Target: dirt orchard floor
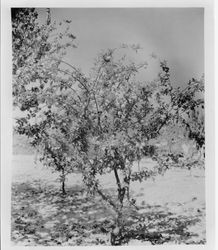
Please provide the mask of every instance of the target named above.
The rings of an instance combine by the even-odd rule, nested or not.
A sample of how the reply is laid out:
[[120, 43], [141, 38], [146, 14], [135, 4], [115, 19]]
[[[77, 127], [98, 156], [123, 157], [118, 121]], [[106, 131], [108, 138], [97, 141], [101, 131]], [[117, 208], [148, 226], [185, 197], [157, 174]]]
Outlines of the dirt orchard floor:
[[[14, 245], [37, 246], [35, 245], [55, 246], [60, 245], [64, 246], [83, 245], [109, 245], [109, 233], [111, 230], [114, 215], [112, 210], [101, 201], [100, 197], [87, 197], [83, 187], [81, 175], [77, 173], [69, 175], [66, 183], [67, 195], [63, 196], [60, 192], [60, 184], [57, 179], [58, 175], [49, 171], [39, 163], [35, 164], [33, 155], [14, 155], [12, 165], [12, 231], [11, 237]], [[131, 185], [131, 192], [136, 200], [136, 204], [140, 209], [136, 211], [128, 209], [125, 210], [126, 226], [126, 230], [123, 241], [123, 245], [172, 244], [203, 244], [206, 242], [205, 221], [205, 181], [203, 169], [193, 169], [191, 172], [185, 169], [168, 170], [163, 176], [156, 177], [155, 180], [150, 179], [142, 182], [133, 182]], [[106, 192], [112, 193], [115, 188], [115, 181], [113, 175], [109, 174], [99, 179]], [[141, 167], [153, 164], [150, 159], [144, 159], [141, 163]]]

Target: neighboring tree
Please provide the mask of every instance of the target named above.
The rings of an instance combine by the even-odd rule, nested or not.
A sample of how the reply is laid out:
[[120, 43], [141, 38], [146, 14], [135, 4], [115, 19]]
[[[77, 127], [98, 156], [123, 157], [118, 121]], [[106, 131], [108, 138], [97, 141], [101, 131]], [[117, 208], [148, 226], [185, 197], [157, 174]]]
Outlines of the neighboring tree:
[[[156, 140], [167, 143], [163, 146], [165, 147], [160, 147], [164, 153], [162, 154], [162, 158], [166, 158], [169, 166], [169, 159], [174, 166], [187, 167], [189, 169], [197, 165], [198, 166], [200, 165], [204, 167], [204, 157], [205, 159], [204, 150], [205, 146], [204, 115], [204, 76], [199, 80], [192, 78], [184, 88], [185, 89], [180, 89], [180, 87], [172, 89], [170, 93], [170, 101], [172, 104], [171, 113], [175, 115], [173, 115], [173, 122], [164, 128], [160, 136], [156, 138]], [[183, 146], [187, 148], [184, 152]]]
[[62, 184], [62, 190], [65, 194], [65, 177], [67, 172], [71, 171], [71, 166], [69, 169], [69, 160], [66, 155], [68, 146], [64, 143], [64, 132], [66, 128], [67, 119], [63, 118], [62, 104], [66, 96], [70, 89], [69, 84], [60, 77], [60, 60], [65, 54], [68, 48], [75, 48], [74, 42], [75, 36], [69, 32], [68, 19], [58, 25], [51, 21], [50, 9], [47, 9], [47, 16], [44, 23], [39, 24], [37, 18], [38, 14], [36, 10], [32, 8], [12, 8], [12, 41], [13, 63], [13, 86], [14, 106], [22, 111], [24, 115], [17, 119], [17, 123], [16, 132], [27, 135], [31, 140], [31, 144], [41, 152], [41, 160], [47, 165], [60, 173], [60, 177]]
[[[19, 16], [14, 22], [16, 27], [12, 32], [22, 33], [21, 52], [16, 48], [17, 40], [13, 37], [14, 89], [15, 103], [25, 112], [25, 116], [18, 120], [17, 133], [28, 135], [32, 141], [32, 145], [38, 148], [42, 155], [41, 160], [55, 170], [61, 172], [62, 186], [63, 192], [65, 192], [64, 182], [66, 174], [76, 170], [82, 173], [84, 182], [90, 195], [97, 194], [112, 208], [115, 214], [115, 223], [111, 236], [111, 245], [121, 245], [125, 221], [124, 212], [127, 206], [132, 206], [137, 209], [135, 197], [130, 197], [130, 182], [135, 181], [141, 181], [148, 178], [153, 177], [169, 168], [168, 158], [164, 157], [150, 141], [159, 137], [163, 129], [171, 124], [178, 123], [185, 123], [190, 136], [202, 148], [204, 140], [199, 138], [204, 136], [203, 128], [204, 124], [200, 123], [200, 132], [196, 132], [195, 119], [186, 117], [185, 113], [189, 114], [192, 109], [202, 105], [202, 98], [196, 98], [195, 94], [199, 91], [203, 91], [203, 81], [192, 80], [187, 88], [183, 89], [173, 88], [170, 82], [169, 68], [165, 62], [161, 62], [161, 72], [157, 80], [150, 83], [137, 80], [137, 74], [146, 68], [146, 63], [137, 64], [127, 60], [125, 56], [118, 56], [117, 49], [110, 50], [101, 53], [97, 59], [91, 75], [87, 77], [73, 66], [64, 61], [63, 56], [68, 44], [60, 45], [59, 37], [55, 36], [55, 40], [50, 39], [56, 28], [48, 21], [46, 25], [38, 26], [33, 17], [34, 37], [25, 40], [29, 33], [29, 29], [24, 33], [25, 29], [19, 28]], [[117, 188], [116, 193], [111, 195], [101, 186], [99, 177], [112, 172]], [[146, 166], [133, 172], [134, 163], [139, 161], [146, 156], [151, 156], [157, 165], [152, 169]], [[45, 35], [46, 39], [43, 52], [39, 49], [41, 45], [37, 41]], [[29, 46], [33, 46], [32, 52], [26, 56]], [[47, 20], [51, 19], [49, 14]]]

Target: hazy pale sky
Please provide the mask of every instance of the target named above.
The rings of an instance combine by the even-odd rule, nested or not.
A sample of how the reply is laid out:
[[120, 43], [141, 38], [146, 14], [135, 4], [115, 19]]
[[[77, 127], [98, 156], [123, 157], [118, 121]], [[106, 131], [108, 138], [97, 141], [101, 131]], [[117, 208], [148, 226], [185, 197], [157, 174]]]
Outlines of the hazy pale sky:
[[[171, 77], [172, 81], [177, 84], [183, 84], [193, 77], [199, 78], [204, 72], [204, 12], [203, 8], [103, 8], [72, 8], [66, 9], [55, 8], [57, 9], [51, 9], [52, 19], [58, 22], [64, 19], [68, 19], [72, 20], [71, 29], [76, 38], [77, 49], [72, 50], [67, 56], [68, 61], [88, 72], [92, 65], [97, 53], [103, 49], [119, 47], [122, 43], [135, 44], [140, 44], [143, 49], [137, 53], [141, 60], [145, 60], [149, 63], [147, 71], [143, 74], [146, 80], [151, 80], [157, 76], [158, 69], [158, 60], [151, 59], [150, 55], [153, 51], [160, 59], [166, 59], [170, 67]], [[39, 17], [46, 12], [41, 9]]]

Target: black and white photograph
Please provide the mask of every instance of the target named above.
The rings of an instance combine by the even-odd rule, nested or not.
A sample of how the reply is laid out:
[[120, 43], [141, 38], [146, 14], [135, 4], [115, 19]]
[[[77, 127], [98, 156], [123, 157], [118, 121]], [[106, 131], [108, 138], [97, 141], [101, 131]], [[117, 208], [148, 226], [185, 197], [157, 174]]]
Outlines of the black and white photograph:
[[11, 43], [12, 148], [11, 171], [10, 238], [11, 246], [32, 247], [56, 246], [60, 247], [85, 246], [138, 246], [169, 245], [207, 245], [206, 215], [207, 213], [205, 181], [205, 151], [205, 84], [205, 11], [203, 7], [143, 8], [94, 8], [25, 7], [10, 7]]

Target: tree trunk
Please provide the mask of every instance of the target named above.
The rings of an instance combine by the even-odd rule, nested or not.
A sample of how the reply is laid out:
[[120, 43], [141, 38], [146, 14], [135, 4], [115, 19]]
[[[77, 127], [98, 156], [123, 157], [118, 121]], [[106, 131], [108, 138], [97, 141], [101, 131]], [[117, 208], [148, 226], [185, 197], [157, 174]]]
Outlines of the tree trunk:
[[115, 223], [115, 227], [111, 233], [111, 245], [121, 245], [122, 241], [122, 237], [123, 221], [123, 201], [125, 194], [125, 187], [121, 188], [118, 188], [118, 197], [120, 204], [118, 209], [116, 218]]
[[65, 179], [63, 179], [62, 182], [62, 194], [65, 195], [66, 194], [65, 185]]
[[116, 246], [121, 245], [122, 241], [122, 231], [123, 227], [122, 223], [123, 225], [122, 219], [123, 215], [122, 217], [122, 211], [118, 212], [115, 224], [115, 227], [111, 233], [110, 241], [111, 245]]
[[[114, 165], [114, 173], [116, 181], [118, 194], [118, 200], [119, 204], [116, 211], [117, 214], [115, 222], [115, 227], [111, 233], [110, 241], [111, 245], [121, 245], [122, 241], [123, 222], [123, 201], [126, 194], [126, 185], [122, 186], [121, 183], [118, 173], [118, 166]], [[125, 181], [127, 185], [129, 183], [127, 179], [123, 180]]]
[[61, 186], [62, 194], [65, 195], [66, 194], [65, 185], [65, 172], [63, 167], [62, 171], [61, 180]]

